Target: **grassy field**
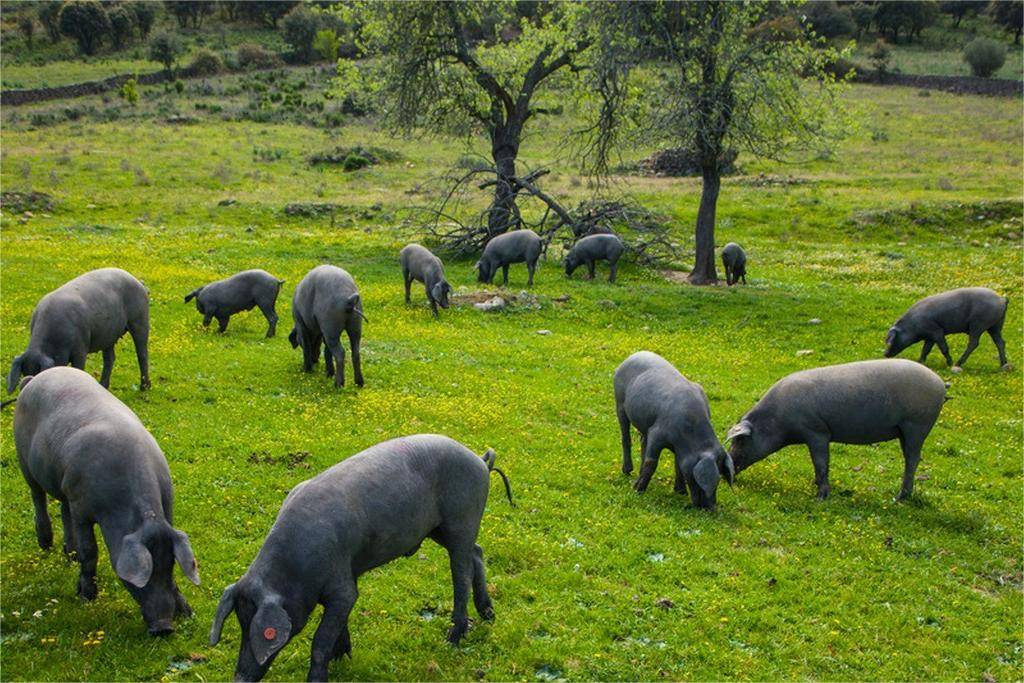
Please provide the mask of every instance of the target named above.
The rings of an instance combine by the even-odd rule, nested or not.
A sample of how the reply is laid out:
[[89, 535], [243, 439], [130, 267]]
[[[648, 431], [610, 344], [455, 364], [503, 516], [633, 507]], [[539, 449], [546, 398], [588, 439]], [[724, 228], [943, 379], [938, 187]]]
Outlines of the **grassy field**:
[[[625, 267], [616, 285], [564, 278], [554, 250], [540, 267], [535, 288], [539, 306], [486, 315], [462, 303], [433, 321], [420, 288], [405, 306], [396, 253], [409, 237], [392, 228], [396, 210], [424, 199], [408, 192], [471, 149], [455, 142], [397, 140], [358, 122], [330, 131], [286, 123], [225, 122], [198, 109], [194, 126], [169, 126], [152, 117], [104, 123], [89, 120], [42, 127], [6, 120], [0, 176], [4, 189], [52, 192], [59, 204], [28, 216], [5, 208], [2, 221], [0, 360], [5, 364], [26, 345], [30, 312], [41, 295], [87, 269], [117, 264], [140, 276], [151, 290], [153, 390], [141, 394], [129, 338], [120, 343], [111, 390], [137, 413], [165, 450], [176, 486], [176, 525], [190, 533], [204, 583], [181, 587], [197, 613], [167, 639], [152, 639], [101, 550], [98, 601], [84, 605], [75, 598], [77, 568], [35, 544], [30, 501], [12, 449], [10, 408], [0, 415], [2, 678], [8, 680], [224, 680], [232, 675], [239, 634], [233, 618], [216, 649], [205, 642], [220, 591], [246, 571], [290, 487], [381, 439], [418, 432], [444, 432], [479, 452], [493, 446], [518, 498], [514, 509], [495, 490], [481, 532], [498, 620], [476, 625], [458, 650], [443, 643], [452, 597], [444, 551], [431, 545], [364, 577], [351, 623], [354, 658], [331, 665], [335, 679], [461, 680], [649, 679], [1020, 679], [1024, 670], [1022, 626], [1022, 380], [1020, 371], [1002, 372], [987, 338], [959, 376], [931, 360], [953, 395], [926, 445], [914, 500], [893, 504], [903, 466], [897, 444], [833, 447], [831, 500], [816, 502], [807, 451], [790, 448], [743, 472], [712, 514], [691, 509], [672, 489], [668, 453], [647, 493], [638, 497], [622, 475], [610, 375], [621, 360], [639, 348], [660, 352], [706, 389], [721, 436], [779, 377], [802, 368], [881, 356], [884, 331], [916, 298], [956, 286], [987, 285], [1011, 297], [1005, 334], [1014, 367], [1024, 364], [1021, 277], [1021, 109], [1018, 101], [858, 86], [847, 97], [865, 124], [831, 157], [792, 167], [740, 159], [748, 175], [725, 179], [719, 210], [718, 242], [740, 241], [750, 255], [749, 287], [691, 288], [648, 268]], [[323, 261], [341, 265], [358, 280], [370, 322], [364, 326], [364, 387], [335, 390], [321, 372], [306, 375], [286, 340], [292, 290], [307, 270]], [[288, 279], [278, 303], [282, 333], [268, 341], [258, 312], [235, 317], [224, 337], [202, 329], [200, 315], [181, 297], [200, 283], [256, 266]], [[693, 180], [621, 177], [611, 186], [672, 217], [678, 239], [688, 248], [700, 185]], [[349, 174], [309, 166], [306, 155], [335, 145], [359, 143], [395, 148], [403, 160]], [[526, 163], [552, 162], [571, 120], [543, 119], [523, 148]], [[305, 677], [313, 626], [286, 648], [268, 673], [273, 681]], [[589, 191], [568, 162], [556, 161], [545, 187], [570, 202]], [[281, 209], [294, 200], [343, 204], [336, 221], [288, 217]], [[463, 297], [480, 290], [468, 260], [448, 262], [448, 277]], [[513, 266], [511, 291], [525, 287], [524, 269]]]

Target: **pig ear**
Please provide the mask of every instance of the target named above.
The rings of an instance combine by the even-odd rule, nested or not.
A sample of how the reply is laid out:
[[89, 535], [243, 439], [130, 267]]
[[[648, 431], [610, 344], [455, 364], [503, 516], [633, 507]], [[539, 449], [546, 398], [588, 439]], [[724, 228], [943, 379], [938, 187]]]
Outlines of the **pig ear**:
[[13, 361], [8, 375], [6, 388], [8, 394], [13, 393], [18, 384], [18, 381], [22, 373], [22, 355], [18, 355]]
[[148, 582], [152, 573], [153, 561], [149, 551], [141, 541], [140, 533], [136, 532], [128, 535], [123, 538], [115, 569], [117, 575], [125, 581], [139, 588], [144, 587]]
[[250, 625], [249, 634], [250, 644], [257, 662], [262, 666], [288, 642], [291, 626], [290, 617], [277, 601], [265, 600], [258, 609]]
[[224, 591], [219, 602], [209, 636], [209, 645], [214, 646], [219, 642], [224, 621], [235, 607], [237, 584], [230, 584]]
[[175, 529], [174, 534], [173, 548], [175, 559], [184, 574], [193, 584], [197, 585], [201, 584], [198, 572], [198, 564], [196, 560], [187, 535], [185, 533]]
[[721, 476], [712, 457], [700, 457], [693, 469], [693, 476], [700, 488], [709, 496], [714, 493], [720, 480]]
[[298, 329], [293, 327], [288, 336], [289, 341], [293, 349], [298, 347], [299, 343], [298, 336]]
[[891, 344], [899, 330], [898, 326], [893, 325], [888, 331], [885, 341], [886, 344]]
[[735, 469], [733, 461], [728, 452], [726, 452], [722, 461], [720, 469], [727, 482], [730, 486], [734, 483], [735, 477]]
[[746, 420], [742, 420], [741, 422], [735, 425], [727, 431], [726, 439], [727, 441], [735, 439], [739, 437], [748, 436], [751, 434], [751, 424]]

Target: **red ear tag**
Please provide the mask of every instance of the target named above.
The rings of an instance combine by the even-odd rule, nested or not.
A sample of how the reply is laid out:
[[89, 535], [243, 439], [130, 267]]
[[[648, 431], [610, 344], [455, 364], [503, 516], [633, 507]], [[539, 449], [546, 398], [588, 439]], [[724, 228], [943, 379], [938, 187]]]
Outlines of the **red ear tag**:
[[269, 641], [274, 640], [277, 634], [275, 628], [271, 627], [267, 627], [263, 633], [265, 639]]

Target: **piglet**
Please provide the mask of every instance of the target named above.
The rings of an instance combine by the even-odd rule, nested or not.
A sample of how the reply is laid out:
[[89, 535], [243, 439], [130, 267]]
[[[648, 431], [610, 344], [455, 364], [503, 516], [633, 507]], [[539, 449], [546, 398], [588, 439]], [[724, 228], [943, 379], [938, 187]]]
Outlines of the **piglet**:
[[570, 277], [577, 267], [586, 264], [590, 280], [595, 277], [595, 262], [599, 260], [607, 260], [610, 265], [609, 282], [615, 282], [618, 262], [625, 249], [623, 242], [619, 237], [613, 234], [593, 234], [582, 238], [574, 245], [567, 255], [564, 262], [566, 275]]
[[987, 288], [975, 287], [956, 289], [927, 297], [917, 302], [889, 329], [886, 339], [885, 357], [890, 358], [917, 342], [924, 341], [919, 361], [924, 364], [934, 344], [938, 346], [948, 365], [954, 365], [945, 338], [947, 334], [968, 333], [968, 344], [960, 358], [952, 368], [954, 372], [959, 372], [971, 353], [977, 348], [981, 335], [987, 331], [998, 350], [1001, 367], [1009, 369], [1002, 332], [1009, 300]]
[[175, 614], [191, 615], [191, 609], [172, 578], [175, 560], [189, 581], [199, 584], [197, 564], [187, 535], [172, 526], [173, 489], [167, 461], [155, 440], [130, 409], [81, 370], [59, 366], [40, 373], [24, 383], [13, 416], [13, 434], [20, 468], [28, 485], [35, 510], [35, 529], [40, 548], [48, 549], [54, 539], [46, 503], [47, 495], [60, 501], [65, 553], [76, 551], [80, 567], [78, 595], [88, 601], [97, 597], [96, 574], [98, 552], [93, 525], [100, 527], [115, 572], [137, 603], [151, 635], [171, 633]]
[[701, 386], [688, 380], [664, 358], [651, 352], [641, 351], [630, 356], [614, 372], [614, 386], [617, 416], [620, 425], [623, 455], [622, 472], [627, 475], [632, 472], [631, 443], [631, 424], [641, 433], [642, 455], [641, 471], [633, 487], [639, 492], [645, 491], [657, 466], [661, 451], [668, 447], [675, 456], [675, 492], [683, 494], [688, 487], [693, 506], [710, 509], [715, 507], [717, 487], [722, 476], [731, 484], [734, 476], [733, 462], [719, 441], [710, 422], [710, 410], [708, 400]]
[[475, 266], [478, 272], [478, 282], [491, 284], [499, 267], [503, 270], [503, 285], [508, 285], [509, 264], [526, 262], [528, 273], [528, 286], [532, 286], [536, 265], [542, 250], [542, 239], [530, 229], [521, 229], [496, 236], [488, 242], [480, 259]]
[[140, 390], [150, 388], [148, 367], [149, 297], [145, 286], [128, 272], [115, 268], [102, 268], [80, 275], [43, 297], [36, 306], [30, 322], [30, 337], [28, 348], [13, 360], [7, 380], [7, 393], [13, 393], [20, 377], [33, 375], [52, 367], [69, 365], [84, 370], [87, 354], [98, 351], [103, 352], [103, 365], [100, 383], [108, 388], [115, 357], [115, 344], [128, 331], [134, 341], [140, 372]]
[[[313, 639], [308, 680], [326, 680], [329, 660], [352, 652], [347, 621], [358, 596], [357, 579], [365, 572], [403, 556], [413, 556], [427, 537], [448, 550], [454, 591], [454, 604], [448, 642], [457, 644], [468, 629], [467, 603], [471, 587], [476, 610], [483, 619], [495, 618], [486, 583], [483, 552], [476, 541], [489, 491], [489, 472], [496, 471], [494, 451], [489, 450], [481, 457], [447, 436], [424, 434], [385, 441], [348, 458], [295, 488], [288, 494], [264, 544], [245, 574], [222, 593], [210, 634], [210, 645], [218, 644], [225, 618], [234, 610], [241, 629], [241, 641], [234, 680], [259, 681], [283, 647], [302, 630], [316, 605], [324, 605], [323, 615]], [[505, 478], [506, 492], [511, 502], [511, 492]]]
[[773, 385], [765, 395], [726, 435], [732, 442], [730, 451], [737, 473], [788, 445], [806, 444], [814, 467], [818, 498], [823, 499], [829, 495], [829, 443], [868, 444], [900, 439], [905, 464], [903, 482], [896, 500], [911, 496], [923, 444], [938, 417], [945, 400], [947, 386], [937, 374], [924, 366], [907, 359], [864, 361], [800, 371], [787, 376]]
[[745, 251], [737, 243], [731, 242], [724, 246], [721, 253], [721, 257], [726, 274], [727, 284], [730, 286], [742, 280], [743, 284], [747, 284], [745, 276], [746, 272], [746, 263], [747, 259]]
[[446, 309], [449, 305], [449, 298], [452, 288], [445, 278], [444, 266], [440, 259], [423, 246], [413, 243], [403, 248], [400, 253], [400, 260], [405, 288], [405, 302], [410, 304], [410, 291], [413, 280], [424, 283], [427, 297], [432, 309], [434, 317], [438, 317], [438, 306]]
[[183, 298], [186, 303], [195, 298], [197, 310], [204, 315], [203, 326], [208, 327], [212, 319], [217, 318], [219, 325], [218, 332], [223, 333], [226, 329], [231, 315], [258, 307], [267, 320], [269, 326], [266, 334], [268, 338], [275, 335], [278, 318], [275, 309], [276, 298], [285, 280], [278, 279], [264, 270], [253, 269], [240, 272], [227, 278], [195, 289]]
[[[322, 265], [310, 270], [295, 289], [292, 310], [294, 326], [288, 337], [293, 349], [302, 346], [304, 371], [310, 372], [319, 359], [321, 342], [323, 342], [327, 377], [334, 377], [336, 387], [344, 386], [345, 353], [340, 341], [340, 332], [345, 331], [350, 341], [353, 369], [356, 385], [363, 386], [364, 382], [361, 370], [360, 344], [362, 320], [366, 320], [362, 307], [359, 292], [352, 277], [343, 269], [330, 265]], [[335, 360], [338, 368], [335, 373]]]

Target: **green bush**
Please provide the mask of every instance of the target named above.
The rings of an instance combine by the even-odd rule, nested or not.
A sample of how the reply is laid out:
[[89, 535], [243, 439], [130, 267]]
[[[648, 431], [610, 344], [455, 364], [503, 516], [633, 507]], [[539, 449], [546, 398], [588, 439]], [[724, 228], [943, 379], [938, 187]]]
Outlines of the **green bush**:
[[154, 24], [158, 8], [156, 3], [144, 0], [134, 0], [124, 4], [134, 15], [136, 27], [138, 27], [140, 38], [144, 39], [148, 37]]
[[188, 68], [191, 74], [197, 76], [206, 76], [215, 75], [221, 73], [225, 70], [225, 66], [219, 54], [209, 49], [204, 48], [197, 51]]
[[51, 42], [55, 43], [59, 41], [61, 37], [61, 33], [59, 21], [59, 14], [63, 4], [60, 0], [47, 0], [36, 4], [37, 17], [43, 26]]
[[874, 44], [871, 51], [868, 56], [873, 66], [879, 74], [883, 74], [888, 73], [892, 55], [891, 47], [884, 39], [878, 39]]
[[976, 38], [965, 47], [963, 53], [964, 60], [970, 65], [973, 75], [985, 78], [990, 77], [1004, 65], [1006, 57], [1006, 48], [997, 41], [985, 38]]
[[266, 50], [262, 45], [251, 43], [247, 43], [238, 46], [237, 51], [237, 61], [240, 68], [247, 69], [270, 68], [279, 64], [279, 60], [277, 56]]
[[110, 7], [107, 12], [110, 25], [110, 36], [112, 45], [116, 49], [121, 49], [126, 44], [132, 40], [136, 23], [135, 18], [135, 14], [129, 9], [122, 5], [115, 5]]
[[135, 106], [139, 101], [140, 96], [137, 82], [133, 77], [125, 82], [120, 91], [120, 96], [131, 105]]
[[87, 55], [92, 55], [101, 45], [104, 37], [109, 33], [111, 28], [107, 12], [103, 5], [96, 0], [71, 0], [63, 4], [59, 14], [59, 25], [61, 33], [75, 40], [81, 52]]
[[325, 60], [332, 62], [337, 61], [339, 53], [341, 42], [340, 38], [333, 29], [325, 29], [317, 32], [313, 44], [313, 49]]
[[163, 64], [166, 71], [171, 72], [177, 60], [182, 53], [183, 49], [180, 41], [176, 35], [167, 31], [162, 31], [154, 35], [149, 44], [149, 60]]
[[282, 29], [284, 40], [291, 48], [299, 60], [305, 63], [312, 62], [315, 54], [313, 46], [319, 24], [317, 14], [312, 11], [304, 4], [299, 4], [290, 11], [284, 18], [282, 24]]
[[804, 5], [804, 10], [806, 21], [817, 35], [827, 38], [853, 35], [857, 27], [849, 9], [845, 8], [840, 8], [834, 0], [822, 0], [817, 2], [811, 2]]
[[185, 89], [185, 83], [179, 79], [174, 81], [174, 86], [175, 91], [179, 94], [183, 93]]

